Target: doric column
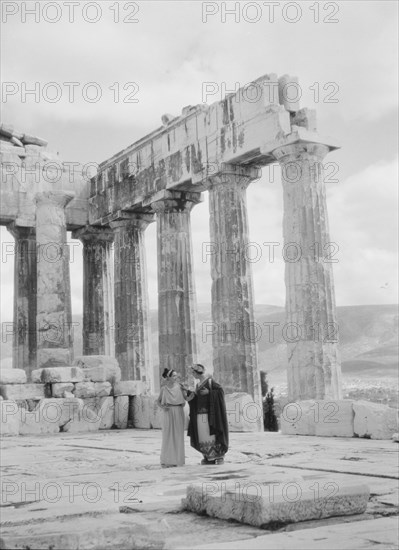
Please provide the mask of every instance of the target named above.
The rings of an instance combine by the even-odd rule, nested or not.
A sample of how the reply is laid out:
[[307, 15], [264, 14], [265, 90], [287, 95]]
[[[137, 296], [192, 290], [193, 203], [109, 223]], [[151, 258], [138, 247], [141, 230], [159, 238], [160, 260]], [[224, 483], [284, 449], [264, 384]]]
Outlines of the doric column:
[[288, 345], [288, 388], [289, 396], [292, 400], [342, 398], [340, 360], [337, 347], [338, 328], [336, 314], [332, 262], [338, 246], [330, 241], [325, 189], [322, 160], [330, 149], [325, 145], [300, 141], [293, 144], [277, 148], [272, 152], [281, 165], [284, 199], [284, 212], [283, 225], [286, 293], [286, 326], [284, 332]]
[[251, 180], [259, 178], [259, 171], [238, 166], [224, 165], [220, 173], [208, 179], [210, 218], [212, 299], [214, 375], [224, 388], [226, 393], [245, 392], [252, 395], [256, 403], [260, 404], [261, 400], [260, 379], [257, 361], [257, 350], [254, 320], [254, 301], [251, 263], [247, 260], [249, 237], [246, 198], [246, 189]]
[[197, 312], [193, 266], [190, 212], [195, 205], [201, 201], [201, 193], [193, 193], [166, 191], [163, 198], [151, 204], [157, 215], [158, 282], [159, 355], [160, 371], [166, 368], [172, 368], [181, 374], [182, 380], [190, 381], [186, 367], [197, 361], [196, 328], [196, 316]]
[[30, 380], [31, 371], [36, 368], [36, 347], [37, 343], [36, 326], [37, 259], [36, 254], [36, 240], [35, 227], [19, 227], [14, 222], [6, 227], [15, 238], [14, 273], [14, 303], [13, 336], [13, 367], [26, 370], [28, 380]]
[[58, 366], [71, 364], [73, 353], [71, 302], [69, 262], [69, 250], [66, 239], [66, 229], [65, 208], [74, 196], [72, 192], [53, 192], [48, 191], [35, 194], [36, 210], [37, 270], [37, 367]]
[[112, 246], [114, 235], [112, 229], [92, 226], [87, 226], [73, 232], [73, 237], [79, 239], [83, 244], [83, 355], [106, 355], [115, 356], [113, 332], [114, 320], [114, 312]]
[[115, 355], [119, 362], [123, 380], [141, 380], [147, 383], [147, 388], [152, 389], [153, 383], [150, 336], [150, 324], [145, 247], [144, 233], [146, 228], [154, 219], [153, 214], [143, 213], [131, 213], [122, 219], [109, 223], [114, 231], [114, 277], [115, 325], [114, 329], [115, 339]]

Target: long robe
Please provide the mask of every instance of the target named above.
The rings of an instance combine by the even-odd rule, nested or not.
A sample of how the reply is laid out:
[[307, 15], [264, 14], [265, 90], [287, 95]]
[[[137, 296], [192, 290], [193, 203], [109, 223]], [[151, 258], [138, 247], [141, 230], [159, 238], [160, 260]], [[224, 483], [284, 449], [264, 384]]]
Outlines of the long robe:
[[[190, 415], [188, 430], [191, 446], [203, 454], [204, 458], [209, 461], [214, 461], [215, 459], [222, 458], [228, 450], [229, 440], [228, 427], [224, 394], [222, 387], [209, 377], [199, 385], [195, 393], [195, 397], [189, 401]], [[202, 397], [198, 391], [203, 388], [209, 389], [209, 393]]]
[[184, 435], [184, 409], [185, 401], [179, 383], [172, 386], [165, 385], [161, 387], [160, 393], [158, 399], [159, 404], [168, 407], [163, 412], [162, 439], [162, 444], [160, 460], [162, 466], [181, 466], [185, 464]]

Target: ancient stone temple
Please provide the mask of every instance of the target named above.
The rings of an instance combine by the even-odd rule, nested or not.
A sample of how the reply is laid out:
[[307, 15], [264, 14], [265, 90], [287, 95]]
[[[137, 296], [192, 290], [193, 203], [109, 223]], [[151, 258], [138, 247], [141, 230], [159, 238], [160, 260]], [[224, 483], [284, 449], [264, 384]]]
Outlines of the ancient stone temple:
[[[14, 364], [29, 373], [37, 367], [71, 365], [72, 356], [69, 264], [66, 231], [83, 242], [84, 268], [84, 293], [83, 346], [85, 355], [112, 355], [118, 360], [123, 380], [141, 381], [150, 391], [153, 387], [145, 245], [145, 230], [152, 221], [157, 225], [158, 266], [159, 368], [172, 366], [187, 380], [187, 366], [197, 361], [196, 324], [196, 304], [190, 216], [193, 208], [201, 208], [202, 193], [209, 193], [210, 240], [214, 246], [211, 266], [214, 376], [229, 394], [243, 392], [260, 405], [260, 382], [255, 339], [248, 337], [254, 325], [254, 297], [251, 266], [245, 255], [249, 238], [246, 188], [261, 175], [262, 167], [278, 162], [282, 169], [284, 204], [284, 240], [286, 253], [286, 324], [300, 329], [301, 338], [288, 343], [287, 369], [290, 399], [341, 399], [340, 363], [334, 329], [336, 320], [332, 264], [320, 261], [324, 246], [330, 242], [322, 159], [338, 146], [316, 133], [315, 113], [288, 99], [288, 87], [297, 84], [296, 79], [268, 74], [211, 105], [186, 106], [179, 117], [164, 116], [162, 126], [100, 164], [97, 174], [89, 180], [46, 152], [44, 141], [1, 128], [3, 167], [0, 221], [14, 236], [18, 252], [15, 256]], [[324, 327], [316, 338], [314, 326]]]

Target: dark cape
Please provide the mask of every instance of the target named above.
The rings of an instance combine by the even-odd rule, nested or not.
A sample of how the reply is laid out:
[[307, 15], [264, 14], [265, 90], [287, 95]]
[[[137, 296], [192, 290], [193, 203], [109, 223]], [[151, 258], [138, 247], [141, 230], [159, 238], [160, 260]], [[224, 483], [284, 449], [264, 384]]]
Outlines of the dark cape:
[[[209, 396], [209, 409], [208, 418], [210, 434], [215, 436], [216, 442], [220, 444], [224, 453], [228, 451], [229, 439], [228, 425], [223, 387], [212, 379], [209, 387], [209, 378], [203, 386], [210, 391]], [[198, 398], [196, 395], [189, 403], [190, 410], [188, 430], [187, 434], [190, 438], [190, 445], [200, 452], [197, 425]]]

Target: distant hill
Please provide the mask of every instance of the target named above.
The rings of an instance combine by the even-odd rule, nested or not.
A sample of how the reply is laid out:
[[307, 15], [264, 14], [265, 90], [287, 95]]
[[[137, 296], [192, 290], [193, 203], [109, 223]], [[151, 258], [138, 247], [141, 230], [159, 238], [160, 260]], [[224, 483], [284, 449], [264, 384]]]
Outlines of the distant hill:
[[[366, 305], [362, 306], [344, 306], [337, 309], [343, 378], [375, 379], [376, 381], [387, 378], [393, 379], [398, 377], [398, 332], [399, 318], [397, 305]], [[285, 319], [284, 308], [271, 305], [257, 305], [255, 309], [256, 335], [258, 346], [260, 368], [268, 372], [268, 377], [272, 385], [284, 384], [286, 380], [286, 367], [287, 363], [286, 348], [282, 329]], [[212, 329], [211, 304], [198, 304], [197, 337], [200, 361], [212, 367], [212, 339], [210, 333]], [[151, 309], [151, 319], [154, 367], [157, 368], [158, 346], [158, 328], [157, 311]], [[77, 355], [82, 353], [81, 316], [73, 316], [73, 322], [78, 323], [74, 331], [74, 348]], [[5, 342], [1, 342], [1, 360], [12, 356], [12, 343], [10, 338]], [[270, 331], [273, 324], [274, 332]]]

